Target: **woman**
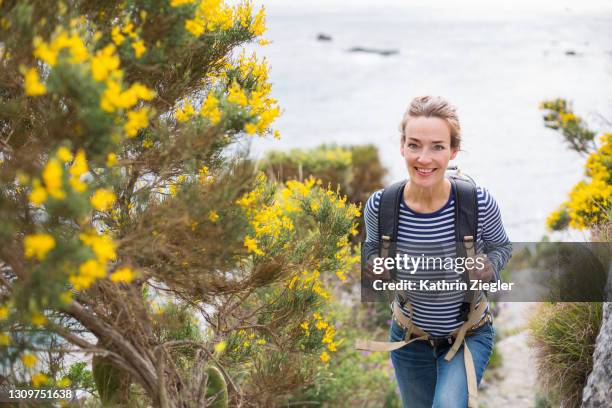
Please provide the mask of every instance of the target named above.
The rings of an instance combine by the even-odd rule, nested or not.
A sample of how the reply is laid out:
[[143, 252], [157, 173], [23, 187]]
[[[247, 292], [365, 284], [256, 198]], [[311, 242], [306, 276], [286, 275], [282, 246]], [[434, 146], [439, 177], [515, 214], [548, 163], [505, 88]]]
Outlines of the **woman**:
[[[458, 155], [461, 141], [460, 127], [455, 107], [441, 97], [423, 96], [412, 101], [401, 122], [401, 154], [405, 161], [409, 176], [400, 205], [397, 244], [406, 248], [415, 243], [436, 247], [455, 247], [455, 198], [451, 183], [445, 176], [448, 163]], [[427, 407], [466, 407], [468, 403], [468, 383], [464, 361], [464, 345], [460, 348], [454, 358], [448, 361], [444, 358], [451, 346], [448, 342], [414, 341], [390, 353], [404, 407], [416, 408]], [[509, 241], [504, 230], [496, 202], [485, 188], [476, 187], [478, 210], [476, 244], [482, 267], [471, 271], [470, 277], [486, 282], [499, 280], [501, 270], [510, 257]], [[446, 338], [463, 324], [461, 309], [464, 292], [448, 290], [433, 294], [415, 291], [406, 292], [410, 305], [402, 305], [403, 315], [412, 316], [412, 322], [431, 337]], [[494, 332], [487, 308], [483, 314], [480, 322], [465, 338], [476, 372], [476, 382], [480, 383], [492, 352]], [[378, 213], [382, 189], [371, 196], [365, 205], [366, 242], [379, 242]], [[399, 280], [442, 279], [448, 276], [448, 271], [421, 270], [417, 273], [398, 269], [397, 274]], [[395, 342], [404, 339], [405, 331], [394, 319], [390, 329], [390, 341]]]

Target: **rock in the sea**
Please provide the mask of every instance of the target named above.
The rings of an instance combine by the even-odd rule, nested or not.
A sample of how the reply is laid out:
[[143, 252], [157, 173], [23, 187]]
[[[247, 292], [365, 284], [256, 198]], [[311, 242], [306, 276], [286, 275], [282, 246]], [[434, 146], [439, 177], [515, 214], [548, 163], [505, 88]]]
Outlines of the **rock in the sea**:
[[399, 50], [393, 49], [380, 49], [370, 48], [358, 47], [354, 47], [350, 49], [347, 51], [352, 52], [356, 52], [373, 53], [378, 54], [382, 56], [388, 56], [396, 54], [400, 53], [399, 52]]
[[565, 55], [572, 56], [576, 56], [577, 54], [577, 52], [573, 50], [566, 50]]
[[582, 408], [600, 408], [609, 407], [612, 400], [612, 268], [611, 266], [608, 274], [607, 301], [603, 305], [603, 313], [602, 324], [596, 342], [595, 351], [593, 357], [593, 369], [588, 378], [587, 383], [583, 391], [583, 395]]
[[329, 35], [323, 33], [319, 33], [317, 37], [317, 40], [320, 41], [331, 41], [332, 39], [333, 38]]

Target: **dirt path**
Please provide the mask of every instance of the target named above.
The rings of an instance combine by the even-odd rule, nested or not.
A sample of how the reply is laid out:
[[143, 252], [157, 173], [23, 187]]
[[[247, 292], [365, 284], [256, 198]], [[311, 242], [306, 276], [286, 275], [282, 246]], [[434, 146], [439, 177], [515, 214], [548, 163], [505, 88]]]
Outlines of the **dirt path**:
[[503, 361], [501, 367], [492, 372], [493, 378], [487, 382], [483, 382], [479, 394], [479, 407], [494, 408], [524, 408], [535, 407], [535, 386], [536, 380], [535, 363], [527, 344], [526, 320], [530, 312], [536, 307], [537, 303], [511, 302], [499, 303], [500, 313], [493, 323], [501, 339], [497, 344], [498, 351], [501, 353]]

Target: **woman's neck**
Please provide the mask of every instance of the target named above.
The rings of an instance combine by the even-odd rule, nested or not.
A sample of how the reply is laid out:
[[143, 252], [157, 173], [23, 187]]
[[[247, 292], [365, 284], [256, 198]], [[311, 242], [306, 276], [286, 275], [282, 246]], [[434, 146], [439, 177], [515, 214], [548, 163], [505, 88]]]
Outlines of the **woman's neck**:
[[405, 201], [422, 210], [434, 209], [435, 210], [447, 201], [450, 193], [451, 183], [445, 178], [438, 183], [430, 187], [422, 187], [414, 184], [409, 181], [404, 190], [404, 197]]

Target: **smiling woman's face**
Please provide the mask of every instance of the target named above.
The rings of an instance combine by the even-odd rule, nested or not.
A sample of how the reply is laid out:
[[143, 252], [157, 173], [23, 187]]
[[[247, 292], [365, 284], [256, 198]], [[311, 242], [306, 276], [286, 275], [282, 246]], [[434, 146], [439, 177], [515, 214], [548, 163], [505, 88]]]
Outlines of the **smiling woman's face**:
[[457, 148], [451, 148], [451, 135], [449, 126], [445, 120], [435, 117], [416, 117], [408, 120], [404, 128], [404, 135], [401, 146], [401, 153], [405, 160], [411, 182], [425, 188], [434, 186], [443, 180], [444, 174], [450, 160], [454, 159], [458, 152]]

